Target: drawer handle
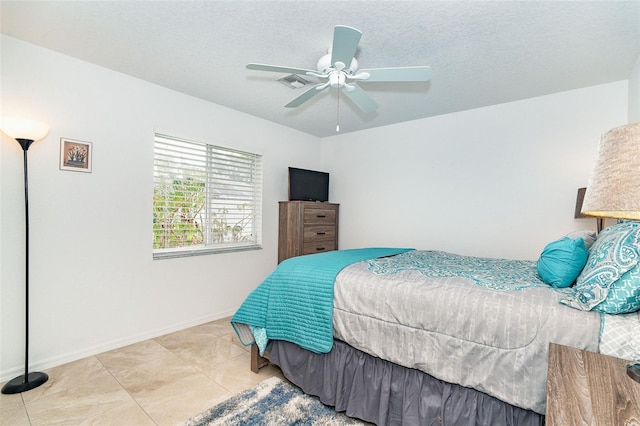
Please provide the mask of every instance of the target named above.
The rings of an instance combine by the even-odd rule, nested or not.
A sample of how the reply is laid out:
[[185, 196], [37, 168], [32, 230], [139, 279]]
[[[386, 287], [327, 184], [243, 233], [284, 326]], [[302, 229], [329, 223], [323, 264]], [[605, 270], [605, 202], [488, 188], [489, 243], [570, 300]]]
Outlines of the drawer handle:
[[326, 249], [323, 247], [317, 247], [316, 250], [319, 251], [323, 251]]
[[317, 216], [315, 217], [320, 218], [324, 218], [327, 216], [324, 214], [317, 214]]
[[317, 235], [324, 235], [327, 233], [325, 232], [316, 232]]

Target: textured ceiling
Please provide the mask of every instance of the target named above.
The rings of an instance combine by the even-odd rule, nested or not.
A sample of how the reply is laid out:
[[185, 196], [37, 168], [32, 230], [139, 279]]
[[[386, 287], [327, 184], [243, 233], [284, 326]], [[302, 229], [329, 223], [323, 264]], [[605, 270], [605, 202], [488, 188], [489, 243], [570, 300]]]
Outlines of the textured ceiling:
[[[0, 1], [2, 33], [249, 114], [321, 137], [334, 134], [339, 107], [340, 127], [342, 133], [627, 79], [640, 52], [640, 1], [207, 1]], [[284, 74], [246, 70], [245, 64], [254, 62], [312, 69], [331, 44], [334, 25], [349, 25], [364, 32], [356, 56], [361, 68], [428, 65], [433, 69], [430, 83], [359, 83], [381, 107], [373, 113], [363, 114], [343, 96], [339, 100], [335, 89], [326, 91], [294, 110], [283, 106], [307, 89], [291, 89], [275, 81]]]

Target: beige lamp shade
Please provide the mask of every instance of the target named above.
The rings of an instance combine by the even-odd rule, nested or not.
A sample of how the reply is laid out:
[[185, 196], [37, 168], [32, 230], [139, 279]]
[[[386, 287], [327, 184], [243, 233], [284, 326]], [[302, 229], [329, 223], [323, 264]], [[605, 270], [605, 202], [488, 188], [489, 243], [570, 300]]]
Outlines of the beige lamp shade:
[[588, 183], [582, 209], [582, 214], [598, 217], [603, 217], [629, 219], [640, 219], [640, 122], [628, 124], [612, 129], [602, 137], [596, 162]]
[[8, 117], [4, 117], [0, 119], [0, 129], [2, 132], [15, 139], [25, 139], [35, 141], [39, 140], [45, 137], [49, 130], [49, 127], [45, 124], [41, 122], [22, 118]]

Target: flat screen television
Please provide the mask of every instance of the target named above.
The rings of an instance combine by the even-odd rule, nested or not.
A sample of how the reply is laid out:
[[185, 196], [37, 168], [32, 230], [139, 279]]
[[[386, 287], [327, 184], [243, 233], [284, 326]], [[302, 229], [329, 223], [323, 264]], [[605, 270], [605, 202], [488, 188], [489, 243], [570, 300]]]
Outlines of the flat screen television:
[[324, 202], [328, 201], [329, 183], [329, 173], [317, 171], [289, 167], [288, 184], [289, 182], [289, 201], [317, 201]]

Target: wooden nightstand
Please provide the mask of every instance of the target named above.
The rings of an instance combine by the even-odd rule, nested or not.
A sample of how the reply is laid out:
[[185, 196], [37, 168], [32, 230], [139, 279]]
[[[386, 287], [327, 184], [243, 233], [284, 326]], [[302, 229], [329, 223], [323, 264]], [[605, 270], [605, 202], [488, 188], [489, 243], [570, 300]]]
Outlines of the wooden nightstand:
[[627, 375], [626, 367], [629, 362], [622, 359], [551, 343], [549, 350], [549, 361], [547, 385], [546, 425], [600, 425], [605, 426], [626, 425], [640, 426], [640, 383], [634, 381]]

